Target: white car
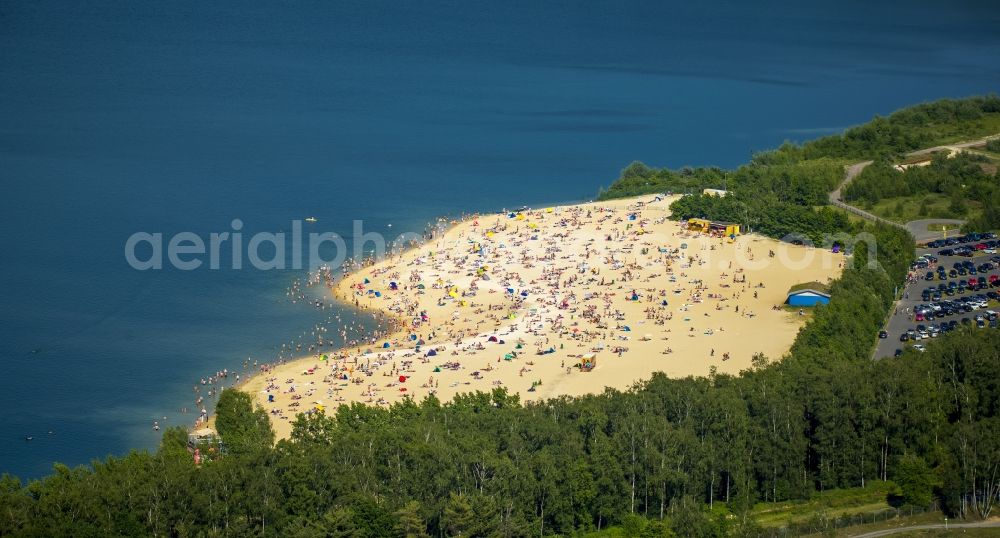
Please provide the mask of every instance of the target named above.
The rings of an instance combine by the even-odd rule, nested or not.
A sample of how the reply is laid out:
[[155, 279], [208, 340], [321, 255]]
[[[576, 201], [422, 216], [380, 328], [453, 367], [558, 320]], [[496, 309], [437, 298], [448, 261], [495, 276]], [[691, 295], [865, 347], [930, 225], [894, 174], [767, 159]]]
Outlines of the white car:
[[926, 347], [924, 345], [920, 344], [917, 344], [913, 345], [913, 348], [917, 350], [917, 351], [924, 352], [926, 351]]

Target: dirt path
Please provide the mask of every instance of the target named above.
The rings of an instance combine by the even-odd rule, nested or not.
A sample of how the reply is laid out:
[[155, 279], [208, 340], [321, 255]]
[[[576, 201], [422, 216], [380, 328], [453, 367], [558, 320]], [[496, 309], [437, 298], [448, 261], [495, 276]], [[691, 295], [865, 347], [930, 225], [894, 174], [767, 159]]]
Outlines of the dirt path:
[[1000, 520], [990, 520], [974, 523], [940, 524], [932, 524], [920, 525], [875, 531], [863, 534], [855, 535], [851, 538], [874, 538], [912, 531], [922, 530], [939, 529], [990, 528], [1000, 528]]
[[[907, 222], [905, 225], [888, 220], [843, 202], [842, 197], [842, 190], [868, 166], [874, 162], [869, 160], [846, 166], [845, 178], [835, 189], [829, 193], [829, 200], [830, 204], [872, 221], [886, 224], [909, 230], [918, 242], [931, 239], [937, 236], [926, 229], [926, 224], [932, 222], [941, 222], [954, 223], [960, 226], [966, 222], [960, 219], [924, 219]], [[967, 148], [981, 144], [991, 139], [1000, 138], [1000, 135], [993, 135], [974, 140], [931, 147], [907, 153], [908, 157], [923, 155], [943, 150], [954, 150]]]

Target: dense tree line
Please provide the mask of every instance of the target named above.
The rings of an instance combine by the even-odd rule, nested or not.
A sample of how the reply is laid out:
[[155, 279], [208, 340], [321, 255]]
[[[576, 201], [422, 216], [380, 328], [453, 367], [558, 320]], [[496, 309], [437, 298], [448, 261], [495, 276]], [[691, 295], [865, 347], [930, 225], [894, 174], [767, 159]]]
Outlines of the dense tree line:
[[845, 213], [829, 208], [816, 209], [786, 202], [776, 193], [755, 197], [740, 193], [723, 197], [708, 195], [693, 195], [683, 197], [673, 203], [671, 209], [674, 215], [685, 219], [695, 217], [740, 223], [751, 231], [792, 241], [808, 241], [817, 246], [831, 246], [835, 242], [843, 242], [846, 238], [836, 232], [845, 232], [849, 235], [863, 229], [851, 225]]
[[[196, 467], [186, 450], [183, 430], [169, 430], [158, 453], [136, 453], [72, 470], [58, 465], [53, 475], [26, 485], [6, 476], [0, 482], [0, 534], [51, 536], [161, 535], [306, 536], [522, 536], [573, 532], [650, 519], [657, 535], [711, 536], [763, 534], [746, 514], [753, 502], [805, 498], [816, 490], [863, 485], [871, 480], [896, 479], [909, 502], [924, 503], [936, 494], [952, 515], [988, 516], [997, 497], [1000, 477], [1000, 338], [992, 331], [973, 331], [946, 337], [923, 354], [870, 362], [871, 333], [891, 299], [891, 278], [883, 269], [853, 268], [833, 287], [834, 300], [805, 327], [788, 357], [774, 364], [759, 356], [750, 372], [671, 380], [659, 374], [630, 390], [525, 405], [503, 391], [463, 395], [446, 404], [432, 398], [381, 409], [358, 404], [342, 407], [333, 414], [298, 418], [292, 439], [270, 447], [270, 428], [237, 392], [220, 403], [220, 430], [233, 447], [223, 458]], [[714, 517], [721, 510], [733, 517]]]
[[[503, 391], [463, 395], [446, 404], [431, 398], [385, 409], [356, 404], [339, 408], [331, 415], [300, 416], [291, 439], [272, 447], [270, 425], [246, 395], [226, 390], [219, 402], [218, 427], [229, 448], [225, 456], [195, 467], [180, 429], [168, 431], [157, 454], [135, 453], [73, 470], [58, 465], [53, 475], [26, 485], [6, 476], [0, 487], [0, 534], [99, 536], [111, 534], [190, 535], [395, 536], [449, 535], [502, 536], [562, 534], [649, 519], [658, 522], [645, 530], [687, 536], [757, 535], [762, 532], [746, 514], [754, 502], [806, 498], [811, 492], [894, 478], [907, 485], [908, 498], [920, 500], [935, 492], [954, 514], [987, 514], [995, 495], [1000, 440], [997, 415], [1000, 339], [989, 332], [953, 336], [925, 353], [877, 362], [869, 361], [873, 335], [912, 256], [912, 242], [895, 228], [868, 228], [879, 245], [877, 265], [860, 256], [832, 288], [833, 301], [816, 312], [782, 362], [757, 357], [751, 372], [674, 380], [658, 375], [630, 390], [525, 405]], [[734, 517], [714, 517], [720, 508]]]
[[721, 169], [713, 167], [706, 167], [694, 168], [686, 167], [676, 171], [665, 168], [652, 168], [637, 160], [622, 170], [619, 177], [608, 190], [599, 193], [598, 199], [608, 199], [635, 196], [649, 193], [670, 192], [683, 193], [700, 192], [705, 188], [721, 189], [725, 188], [727, 181], [726, 173]]
[[684, 193], [698, 193], [707, 188], [719, 189], [741, 185], [765, 193], [788, 194], [789, 200], [808, 205], [821, 205], [827, 203], [826, 193], [832, 190], [844, 174], [835, 166], [868, 159], [891, 160], [912, 151], [959, 139], [993, 134], [1000, 123], [1000, 96], [990, 95], [956, 100], [946, 99], [907, 108], [885, 117], [876, 117], [866, 124], [849, 129], [842, 134], [827, 136], [802, 144], [786, 143], [776, 149], [755, 154], [750, 163], [731, 172], [712, 167], [674, 170], [650, 167], [640, 162], [634, 162], [624, 169], [612, 186], [598, 194], [599, 200], [663, 192]]
[[[781, 160], [776, 153], [733, 175], [731, 197], [688, 196], [675, 203], [675, 213], [745, 220], [767, 235], [838, 233], [854, 246], [853, 263], [833, 286], [831, 304], [817, 309], [785, 357], [755, 357], [753, 367], [737, 376], [714, 374], [699, 378], [670, 379], [658, 374], [626, 391], [524, 404], [503, 390], [462, 395], [447, 403], [431, 398], [400, 403], [387, 409], [356, 404], [296, 419], [292, 438], [274, 444], [266, 414], [238, 391], [223, 391], [217, 411], [217, 424], [228, 449], [195, 466], [182, 429], [167, 430], [157, 453], [136, 452], [73, 469], [57, 464], [52, 475], [26, 484], [5, 474], [0, 480], [0, 536], [530, 536], [574, 533], [618, 524], [646, 536], [750, 536], [766, 534], [748, 515], [753, 503], [806, 498], [815, 491], [864, 485], [873, 480], [896, 480], [906, 502], [922, 504], [935, 495], [951, 515], [985, 517], [1000, 494], [1000, 339], [995, 331], [958, 332], [930, 345], [928, 351], [875, 362], [870, 360], [874, 337], [913, 258], [913, 238], [892, 226], [853, 226], [838, 212], [808, 208], [835, 179], [836, 161], [820, 158]], [[817, 177], [799, 172], [815, 165]]]
[[848, 129], [843, 134], [823, 137], [798, 146], [787, 144], [773, 153], [790, 155], [797, 160], [824, 157], [841, 158], [856, 161], [860, 160], [899, 157], [906, 153], [960, 139], [995, 134], [996, 119], [1000, 113], [1000, 98], [996, 94], [959, 99], [945, 99], [909, 107], [893, 113], [886, 117], [877, 116], [866, 124]]
[[988, 173], [982, 165], [989, 162], [985, 157], [969, 153], [960, 153], [950, 158], [946, 152], [941, 152], [934, 155], [929, 165], [908, 167], [904, 170], [898, 169], [893, 163], [886, 161], [878, 161], [871, 164], [845, 188], [843, 193], [845, 201], [858, 202], [871, 205], [885, 198], [912, 196], [928, 194], [958, 195], [962, 199], [969, 197], [975, 199], [982, 194], [993, 190], [997, 181], [996, 175]]
[[836, 186], [843, 177], [843, 162], [824, 158], [804, 161], [768, 164], [749, 164], [728, 173], [718, 168], [684, 168], [678, 171], [651, 168], [640, 162], [634, 162], [623, 170], [618, 180], [608, 190], [600, 192], [599, 199], [610, 199], [654, 193], [668, 193], [700, 194], [705, 189], [721, 189], [740, 192], [750, 197], [763, 195], [773, 199], [780, 194], [785, 202], [809, 206], [827, 204], [827, 196]]

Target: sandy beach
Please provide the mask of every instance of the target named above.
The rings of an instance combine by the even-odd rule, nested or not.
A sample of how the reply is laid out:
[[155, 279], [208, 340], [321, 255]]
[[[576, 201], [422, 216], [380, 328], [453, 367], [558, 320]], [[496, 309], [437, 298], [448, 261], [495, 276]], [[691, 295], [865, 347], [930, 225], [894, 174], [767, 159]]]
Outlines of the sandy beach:
[[647, 197], [481, 216], [464, 220], [433, 241], [350, 274], [337, 282], [332, 291], [339, 300], [395, 317], [401, 330], [362, 346], [303, 357], [255, 375], [241, 386], [269, 412], [279, 438], [288, 437], [296, 413], [357, 401], [386, 406], [408, 397], [420, 400], [432, 393], [446, 401], [456, 394], [504, 387], [525, 401], [602, 392], [606, 386], [622, 390], [658, 371], [673, 377], [708, 374], [713, 367], [719, 372], [736, 373], [749, 367], [758, 352], [776, 361], [788, 350], [808, 314], [781, 306], [791, 285], [809, 282], [827, 282], [840, 276], [844, 255], [780, 242], [752, 234], [730, 238], [686, 231], [686, 224], [669, 220], [671, 197]]

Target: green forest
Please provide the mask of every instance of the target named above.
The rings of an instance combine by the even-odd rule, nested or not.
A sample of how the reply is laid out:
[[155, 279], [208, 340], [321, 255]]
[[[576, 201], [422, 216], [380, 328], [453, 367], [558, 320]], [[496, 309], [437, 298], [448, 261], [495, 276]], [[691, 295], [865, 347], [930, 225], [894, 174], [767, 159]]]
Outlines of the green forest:
[[[944, 152], [936, 153], [928, 166], [913, 166], [901, 171], [888, 161], [881, 160], [873, 163], [848, 185], [844, 192], [844, 200], [855, 205], [869, 208], [883, 200], [912, 198], [920, 201], [921, 206], [916, 213], [923, 217], [968, 218], [970, 229], [983, 230], [1000, 228], [1000, 172], [988, 157], [972, 153], [963, 152], [950, 157]], [[929, 207], [928, 199], [933, 199], [934, 194], [948, 201], [948, 205], [935, 213]], [[894, 206], [889, 206], [888, 217], [893, 217]], [[901, 207], [905, 200], [898, 200], [895, 205]]]
[[[687, 196], [674, 203], [675, 217], [700, 216], [745, 221], [760, 233], [779, 238], [795, 233], [811, 240], [856, 243], [854, 261], [831, 287], [831, 304], [817, 308], [785, 357], [756, 357], [753, 368], [740, 374], [678, 379], [658, 375], [627, 390], [527, 404], [501, 390], [463, 395], [449, 402], [428, 399], [397, 404], [387, 409], [355, 404], [297, 419], [291, 439], [275, 442], [265, 411], [253, 408], [249, 395], [224, 390], [217, 407], [217, 425], [226, 447], [224, 454], [196, 467], [187, 449], [184, 429], [169, 429], [156, 453], [138, 451], [73, 469], [57, 464], [50, 476], [25, 483], [8, 475], [0, 478], [0, 536], [504, 536], [576, 535], [619, 525], [635, 536], [776, 536], [779, 530], [763, 527], [750, 515], [755, 503], [807, 499], [821, 492], [891, 480], [893, 503], [923, 507], [936, 500], [949, 517], [988, 517], [1000, 493], [1000, 342], [996, 331], [960, 331], [934, 341], [925, 353], [909, 351], [899, 358], [871, 361], [876, 335], [915, 254], [911, 236], [895, 227], [853, 223], [832, 208], [818, 208], [841, 176], [843, 159], [912, 149], [941, 133], [955, 134], [949, 122], [1000, 112], [996, 97], [917, 106], [832, 138], [764, 154], [728, 176], [714, 169], [669, 174], [632, 164], [627, 186], [609, 189], [607, 196], [632, 194], [642, 180], [687, 183], [689, 189], [728, 183], [730, 197]], [[881, 133], [887, 122], [906, 132], [867, 137], [863, 133]]]
[[[900, 173], [892, 164], [910, 151], [1000, 132], [1000, 97], [993, 95], [959, 100], [941, 100], [908, 108], [843, 132], [798, 145], [787, 142], [778, 149], [755, 154], [750, 162], [732, 171], [710, 168], [654, 169], [640, 162], [632, 162], [609, 189], [600, 191], [599, 200], [663, 192], [692, 194], [678, 202], [674, 209], [682, 217], [700, 217], [739, 222], [760, 233], [774, 237], [805, 236], [818, 245], [823, 234], [845, 228], [846, 216], [839, 210], [820, 207], [828, 204], [828, 195], [844, 178], [844, 165], [871, 159], [875, 162], [845, 188], [844, 200], [869, 208], [886, 198], [927, 196], [909, 211], [895, 205], [877, 213], [887, 218], [912, 217], [968, 218], [968, 230], [1000, 229], [1000, 184], [996, 165], [982, 155], [962, 154], [953, 159], [936, 158], [930, 167], [914, 167]], [[728, 190], [725, 199], [700, 194], [707, 188]], [[936, 208], [938, 198], [947, 202]], [[769, 209], [776, 205], [782, 206], [780, 210]]]

